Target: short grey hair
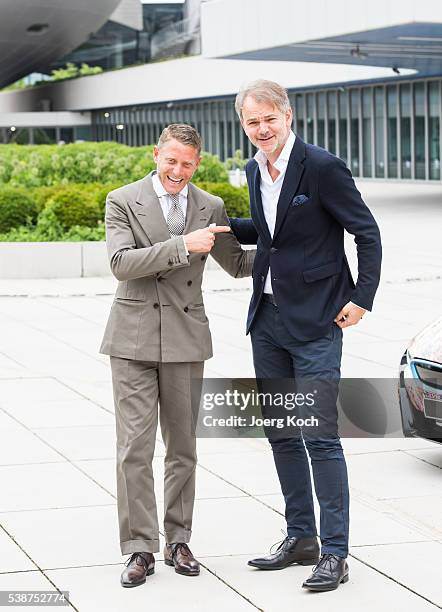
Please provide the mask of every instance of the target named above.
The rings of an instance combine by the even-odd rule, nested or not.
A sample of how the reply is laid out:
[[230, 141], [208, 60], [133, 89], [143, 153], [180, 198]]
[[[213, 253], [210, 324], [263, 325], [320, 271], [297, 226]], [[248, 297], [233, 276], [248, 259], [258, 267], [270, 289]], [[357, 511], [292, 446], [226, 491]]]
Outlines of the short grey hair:
[[202, 145], [202, 140], [200, 134], [194, 127], [187, 124], [170, 124], [163, 129], [158, 141], [158, 148], [161, 148], [161, 146], [172, 139], [174, 139], [183, 144], [194, 147], [197, 151], [199, 155], [201, 151]]
[[243, 87], [236, 96], [235, 105], [236, 112], [242, 121], [242, 109], [245, 99], [249, 96], [258, 102], [266, 102], [272, 104], [280, 111], [284, 113], [291, 109], [290, 103], [286, 89], [277, 83], [269, 80], [260, 79], [252, 82]]

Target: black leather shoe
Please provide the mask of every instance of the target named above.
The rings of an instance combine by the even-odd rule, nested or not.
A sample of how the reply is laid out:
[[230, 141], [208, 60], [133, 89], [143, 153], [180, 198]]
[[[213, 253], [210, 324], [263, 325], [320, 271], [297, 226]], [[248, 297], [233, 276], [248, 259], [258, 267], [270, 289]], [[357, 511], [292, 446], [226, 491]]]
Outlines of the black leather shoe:
[[166, 544], [164, 551], [164, 560], [166, 565], [173, 566], [176, 572], [182, 575], [189, 576], [197, 576], [200, 572], [200, 564], [194, 557], [187, 544], [185, 543], [176, 543], [174, 544]]
[[262, 558], [258, 558], [248, 561], [248, 565], [254, 567], [265, 570], [277, 570], [285, 568], [293, 564], [306, 565], [314, 565], [318, 562], [319, 556], [319, 546], [316, 538], [306, 538], [286, 537], [274, 553]]
[[141, 552], [139, 553], [133, 553], [130, 558], [126, 563], [126, 568], [123, 570], [120, 581], [122, 586], [126, 588], [133, 587], [146, 583], [146, 576], [151, 576], [154, 572], [155, 561], [153, 553]]
[[323, 554], [320, 559], [309, 578], [303, 583], [302, 587], [314, 591], [328, 591], [337, 589], [340, 583], [346, 583], [349, 579], [349, 570], [347, 562], [344, 558], [331, 554]]

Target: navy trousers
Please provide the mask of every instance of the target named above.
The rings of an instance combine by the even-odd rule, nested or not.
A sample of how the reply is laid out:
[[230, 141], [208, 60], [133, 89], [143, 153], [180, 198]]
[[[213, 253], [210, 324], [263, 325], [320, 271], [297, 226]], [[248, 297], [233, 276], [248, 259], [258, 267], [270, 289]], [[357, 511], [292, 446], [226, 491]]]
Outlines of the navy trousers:
[[[337, 430], [337, 417], [336, 397], [325, 403], [328, 422], [327, 434], [308, 435], [304, 429], [297, 434], [279, 435], [266, 431], [273, 453], [276, 468], [285, 502], [285, 512], [288, 536], [311, 537], [317, 535], [314, 512], [311, 480], [307, 452], [310, 458], [315, 490], [320, 508], [320, 536], [323, 553], [331, 553], [345, 558], [348, 554], [349, 522], [349, 496], [346, 463]], [[337, 325], [333, 324], [328, 335], [312, 341], [302, 342], [291, 337], [282, 320], [277, 306], [263, 299], [251, 332], [251, 336], [255, 371], [257, 380], [274, 379], [293, 379], [302, 381], [318, 379], [334, 381], [336, 390], [339, 380], [342, 349], [342, 331]], [[272, 416], [267, 410], [265, 416]]]

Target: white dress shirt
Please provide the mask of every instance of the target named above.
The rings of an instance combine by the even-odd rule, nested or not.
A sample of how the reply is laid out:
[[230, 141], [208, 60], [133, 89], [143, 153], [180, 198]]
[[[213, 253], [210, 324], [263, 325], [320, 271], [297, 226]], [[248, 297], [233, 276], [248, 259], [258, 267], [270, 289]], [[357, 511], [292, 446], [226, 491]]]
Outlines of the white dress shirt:
[[[294, 132], [291, 130], [289, 136], [277, 160], [273, 165], [280, 173], [274, 182], [269, 173], [267, 165], [267, 158], [265, 154], [259, 150], [254, 157], [258, 164], [261, 177], [260, 189], [264, 214], [270, 234], [273, 237], [275, 227], [277, 211], [277, 206], [289, 159], [296, 138]], [[271, 282], [271, 269], [269, 268], [264, 287], [264, 293], [273, 294]]]
[[[152, 180], [153, 188], [158, 198], [166, 223], [169, 211], [172, 205], [172, 201], [169, 193], [165, 189], [156, 172], [152, 176]], [[179, 192], [179, 203], [183, 212], [184, 219], [186, 219], [188, 196], [188, 185], [186, 184], [184, 188]], [[183, 239], [184, 246], [188, 256], [189, 254], [183, 236]]]
[[[159, 178], [157, 173], [153, 173], [152, 178], [153, 188], [157, 196], [158, 196], [161, 208], [166, 221], [167, 223], [167, 217], [170, 209], [172, 205], [172, 201], [169, 193], [165, 189]], [[186, 184], [184, 188], [179, 193], [179, 202], [185, 218], [186, 218], [187, 207], [188, 191], [188, 185]]]

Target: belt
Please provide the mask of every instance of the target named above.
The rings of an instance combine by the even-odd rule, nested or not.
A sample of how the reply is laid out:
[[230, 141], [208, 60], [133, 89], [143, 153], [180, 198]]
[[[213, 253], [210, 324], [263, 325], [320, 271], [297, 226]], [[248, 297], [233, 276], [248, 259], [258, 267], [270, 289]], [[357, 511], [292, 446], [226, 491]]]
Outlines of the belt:
[[262, 299], [267, 302], [271, 303], [272, 305], [277, 306], [277, 304], [273, 294], [264, 293]]

